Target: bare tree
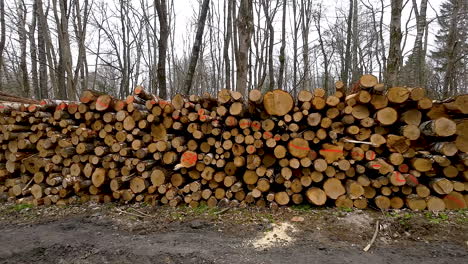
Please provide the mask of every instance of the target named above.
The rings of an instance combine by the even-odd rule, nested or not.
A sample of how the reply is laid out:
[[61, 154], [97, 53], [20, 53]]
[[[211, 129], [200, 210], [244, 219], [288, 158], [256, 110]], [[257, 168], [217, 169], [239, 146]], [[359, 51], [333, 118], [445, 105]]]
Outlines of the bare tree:
[[282, 19], [281, 44], [279, 57], [279, 61], [280, 65], [279, 64], [278, 82], [278, 86], [281, 90], [283, 87], [284, 70], [285, 66], [285, 58], [286, 38], [286, 24], [287, 4], [287, 0], [283, 0], [283, 4], [282, 6], [283, 10]]
[[32, 17], [31, 22], [29, 25], [28, 40], [29, 38], [30, 47], [29, 52], [30, 50], [31, 64], [31, 80], [33, 91], [32, 95], [33, 94], [36, 98], [40, 98], [40, 92], [38, 74], [37, 68], [38, 64], [37, 57], [37, 50], [35, 36], [37, 21], [37, 12], [36, 14], [37, 6], [36, 8], [37, 3], [35, 1], [33, 4]]
[[298, 57], [297, 59], [298, 41], [299, 29], [301, 24], [302, 16], [297, 17], [297, 0], [292, 0], [293, 17], [292, 26], [292, 30], [293, 34], [292, 38], [293, 44], [293, 79], [292, 86], [295, 94], [297, 94], [297, 86], [298, 82], [297, 78], [298, 68]]
[[157, 12], [159, 20], [160, 31], [160, 35], [158, 45], [158, 52], [159, 56], [158, 61], [157, 75], [159, 92], [159, 96], [165, 99], [167, 98], [166, 75], [166, 65], [167, 47], [169, 32], [169, 28], [167, 18], [168, 17], [166, 0], [155, 0], [154, 2]]
[[0, 49], [0, 91], [2, 88], [2, 80], [3, 75], [2, 75], [4, 59], [3, 57], [3, 53], [5, 48], [6, 36], [5, 16], [5, 2], [4, 0], [0, 0]]
[[424, 71], [425, 73], [425, 55], [423, 47], [423, 39], [424, 33], [426, 29], [426, 13], [428, 0], [422, 0], [419, 11], [416, 0], [413, 0], [413, 6], [416, 18], [416, 36], [414, 44], [412, 56], [413, 64], [412, 68], [414, 72], [413, 80], [414, 80], [413, 85], [422, 86], [425, 82]]
[[360, 46], [358, 28], [358, 9], [357, 0], [353, 0], [353, 5], [352, 26], [352, 73], [351, 82], [354, 82], [358, 80], [360, 73], [358, 57], [362, 57], [358, 52], [358, 50]]
[[237, 52], [236, 50], [237, 56], [236, 64], [237, 66], [237, 74], [236, 81], [237, 85], [236, 90], [243, 95], [247, 95], [247, 87], [248, 57], [248, 53], [250, 46], [251, 37], [253, 29], [253, 15], [252, 0], [241, 0], [239, 10], [239, 16], [237, 20], [237, 26], [239, 37], [239, 46]]
[[27, 97], [29, 94], [30, 85], [29, 84], [29, 78], [26, 49], [27, 47], [27, 39], [26, 22], [26, 18], [27, 12], [25, 4], [23, 0], [17, 2], [17, 7], [16, 5], [17, 15], [16, 21], [18, 34], [19, 38], [18, 38], [20, 49], [20, 66], [19, 64], [21, 75], [21, 79], [22, 95]]
[[303, 58], [303, 69], [304, 73], [303, 76], [302, 89], [310, 89], [311, 87], [310, 73], [309, 50], [309, 31], [310, 25], [312, 18], [312, 0], [301, 0], [301, 7], [300, 12], [301, 16], [301, 20], [303, 47], [302, 46], [303, 54], [302, 52]]
[[201, 47], [205, 23], [209, 7], [209, 0], [203, 0], [202, 6], [197, 25], [197, 31], [191, 54], [189, 66], [185, 83], [184, 87], [182, 91], [183, 94], [188, 95], [192, 86], [193, 79]]
[[37, 17], [38, 29], [37, 40], [38, 44], [37, 47], [38, 51], [39, 73], [39, 87], [40, 93], [39, 98], [44, 99], [49, 98], [48, 87], [48, 74], [47, 69], [49, 66], [52, 70], [50, 72], [51, 77], [51, 81], [54, 87], [56, 87], [55, 72], [53, 68], [55, 66], [52, 62], [52, 56], [49, 56], [50, 60], [48, 66], [47, 59], [47, 55], [50, 50], [50, 46], [47, 45], [48, 41], [48, 31], [47, 20], [44, 14], [43, 9], [43, 5], [42, 0], [37, 0], [35, 3], [35, 8], [34, 12]]
[[346, 88], [348, 84], [349, 69], [350, 65], [351, 57], [351, 47], [352, 27], [353, 14], [354, 4], [353, 6], [354, 0], [349, 0], [349, 11], [347, 19], [347, 32], [346, 47], [344, 63], [341, 73], [341, 79], [344, 83]]
[[[225, 13], [227, 17], [225, 24], [225, 29], [226, 31], [224, 36], [224, 40], [223, 55], [225, 70], [225, 85], [226, 89], [231, 89], [231, 72], [230, 65], [229, 50], [229, 46], [231, 41], [232, 33], [232, 12], [233, 6], [235, 3], [235, 1], [227, 1], [228, 2], [227, 6], [227, 10], [225, 10]], [[226, 4], [226, 0], [225, 2], [224, 0], [225, 6]]]
[[[323, 61], [324, 74], [323, 81], [323, 87], [328, 93], [329, 77], [330, 79], [329, 72], [329, 65], [330, 59], [333, 55], [334, 50], [330, 52], [326, 50], [326, 45], [324, 38], [322, 30], [323, 29], [321, 23], [323, 13], [322, 12], [322, 3], [318, 3], [318, 9], [314, 12], [313, 17], [314, 23], [318, 34], [319, 46], [322, 53]], [[327, 45], [328, 47], [329, 46], [333, 49], [335, 45]]]
[[80, 1], [75, 1], [73, 8], [73, 25], [75, 33], [75, 38], [77, 42], [78, 46], [78, 54], [77, 63], [73, 75], [73, 80], [72, 84], [75, 90], [78, 83], [78, 79], [81, 79], [80, 84], [81, 89], [85, 89], [87, 87], [88, 79], [88, 65], [87, 60], [85, 43], [88, 24], [90, 12], [91, 9], [88, 0], [83, 1], [83, 15], [81, 12]]
[[70, 45], [70, 39], [68, 30], [69, 22], [69, 17], [70, 13], [69, 10], [68, 1], [60, 1], [57, 4], [57, 0], [53, 0], [53, 10], [56, 24], [57, 28], [57, 35], [59, 46], [59, 61], [57, 70], [58, 78], [58, 97], [61, 99], [71, 99], [77, 97], [76, 89], [72, 82], [73, 78], [72, 69], [72, 59]]
[[273, 90], [275, 82], [274, 73], [273, 60], [274, 38], [274, 32], [273, 21], [277, 11], [279, 5], [279, 1], [276, 1], [276, 7], [275, 5], [271, 11], [270, 12], [270, 7], [271, 1], [267, 0], [263, 0], [261, 3], [263, 7], [266, 22], [268, 29], [269, 42], [268, 49], [268, 71], [269, 81], [268, 90]]
[[389, 86], [393, 86], [397, 84], [397, 80], [399, 71], [401, 64], [401, 46], [400, 48], [402, 36], [401, 27], [401, 15], [403, 7], [403, 0], [392, 0], [391, 5], [391, 12], [390, 35], [390, 40], [389, 53], [386, 72], [385, 77], [385, 83]]

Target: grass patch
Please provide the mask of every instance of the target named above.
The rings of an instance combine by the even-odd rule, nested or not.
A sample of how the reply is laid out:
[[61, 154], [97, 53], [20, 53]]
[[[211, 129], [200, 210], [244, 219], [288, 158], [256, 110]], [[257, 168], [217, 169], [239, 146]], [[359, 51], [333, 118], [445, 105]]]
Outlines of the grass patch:
[[17, 205], [13, 205], [10, 209], [10, 210], [19, 212], [23, 210], [28, 208], [32, 208], [34, 206], [30, 204], [15, 204]]
[[443, 213], [438, 213], [426, 212], [425, 214], [425, 218], [430, 222], [436, 224], [438, 224], [447, 221], [449, 218], [447, 214]]
[[276, 222], [275, 221], [272, 214], [266, 213], [261, 213], [256, 215], [259, 216], [257, 217], [263, 218], [267, 220], [268, 220], [268, 222], [272, 223]]
[[307, 204], [302, 204], [298, 205], [292, 205], [291, 208], [293, 210], [303, 212], [308, 212], [312, 210], [312, 209], [311, 205]]
[[210, 207], [205, 204], [201, 204], [196, 207], [192, 208], [188, 207], [188, 213], [196, 216], [201, 215], [216, 216], [219, 209], [218, 207]]
[[352, 212], [353, 210], [353, 208], [347, 207], [340, 207], [337, 209], [343, 212]]
[[406, 229], [408, 229], [410, 226], [410, 221], [414, 216], [414, 214], [410, 213], [406, 213], [402, 215], [399, 215], [398, 217], [399, 219], [399, 223]]

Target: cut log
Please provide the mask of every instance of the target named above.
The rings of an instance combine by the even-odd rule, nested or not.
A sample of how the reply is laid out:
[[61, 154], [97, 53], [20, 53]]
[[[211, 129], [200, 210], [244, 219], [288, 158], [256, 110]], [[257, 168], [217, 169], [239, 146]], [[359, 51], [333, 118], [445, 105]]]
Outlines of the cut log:
[[336, 199], [341, 195], [343, 195], [346, 191], [340, 180], [336, 178], [331, 178], [327, 180], [326, 180], [323, 186], [323, 189], [327, 196], [332, 199]]
[[365, 74], [367, 75], [362, 75], [359, 80], [359, 84], [364, 88], [371, 88], [378, 84], [377, 76], [376, 78], [375, 76], [370, 74]]
[[280, 116], [284, 116], [293, 109], [294, 105], [294, 101], [292, 97], [288, 92], [281, 90], [275, 90], [267, 92], [264, 96], [263, 101], [264, 107], [267, 113], [271, 115]]
[[380, 122], [383, 125], [390, 125], [394, 124], [397, 120], [398, 118], [398, 114], [396, 110], [394, 108], [390, 107], [386, 107], [384, 108], [379, 110], [376, 114], [376, 120]]
[[435, 120], [430, 120], [422, 123], [419, 127], [422, 133], [427, 136], [435, 136], [446, 137], [454, 135], [456, 132], [456, 123], [448, 118], [443, 117]]
[[316, 187], [311, 187], [313, 188], [309, 188], [306, 193], [306, 196], [309, 202], [315, 205], [322, 206], [320, 205], [324, 205], [327, 199], [327, 196], [325, 192], [321, 189]]

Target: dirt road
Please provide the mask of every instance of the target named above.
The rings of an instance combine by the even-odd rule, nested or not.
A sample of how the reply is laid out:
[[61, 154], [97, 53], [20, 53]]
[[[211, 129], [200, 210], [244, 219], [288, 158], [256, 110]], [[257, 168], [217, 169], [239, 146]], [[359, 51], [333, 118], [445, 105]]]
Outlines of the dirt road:
[[[219, 209], [199, 208], [134, 207], [107, 205], [87, 205], [62, 208], [23, 208], [11, 205], [5, 205], [0, 208], [0, 263], [367, 263], [465, 263], [468, 259], [468, 211], [435, 215], [402, 211], [382, 214], [374, 211], [346, 211], [335, 209], [290, 208], [274, 212], [264, 209], [231, 209], [225, 212]], [[376, 240], [368, 253], [362, 250], [371, 239], [377, 219], [381, 227]]]

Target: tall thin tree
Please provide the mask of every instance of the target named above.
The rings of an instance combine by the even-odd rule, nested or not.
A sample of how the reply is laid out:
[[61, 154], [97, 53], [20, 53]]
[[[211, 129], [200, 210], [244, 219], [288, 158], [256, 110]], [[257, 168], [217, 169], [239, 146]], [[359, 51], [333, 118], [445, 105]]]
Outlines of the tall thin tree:
[[197, 25], [197, 30], [195, 40], [193, 46], [186, 78], [185, 83], [182, 92], [183, 94], [188, 95], [191, 89], [195, 71], [197, 64], [202, 43], [203, 34], [207, 15], [209, 7], [209, 0], [203, 0], [199, 17]]
[[159, 93], [159, 97], [165, 99], [167, 98], [166, 75], [166, 67], [167, 47], [169, 32], [169, 28], [167, 18], [168, 17], [166, 0], [155, 0], [154, 2], [158, 14], [160, 31], [160, 35], [158, 43], [158, 56], [159, 54], [158, 63], [157, 74]]
[[390, 34], [390, 41], [389, 52], [385, 77], [385, 83], [389, 86], [393, 86], [397, 84], [398, 80], [397, 81], [399, 71], [401, 66], [401, 46], [400, 48], [402, 38], [401, 23], [401, 17], [403, 6], [403, 0], [391, 0], [391, 11]]

